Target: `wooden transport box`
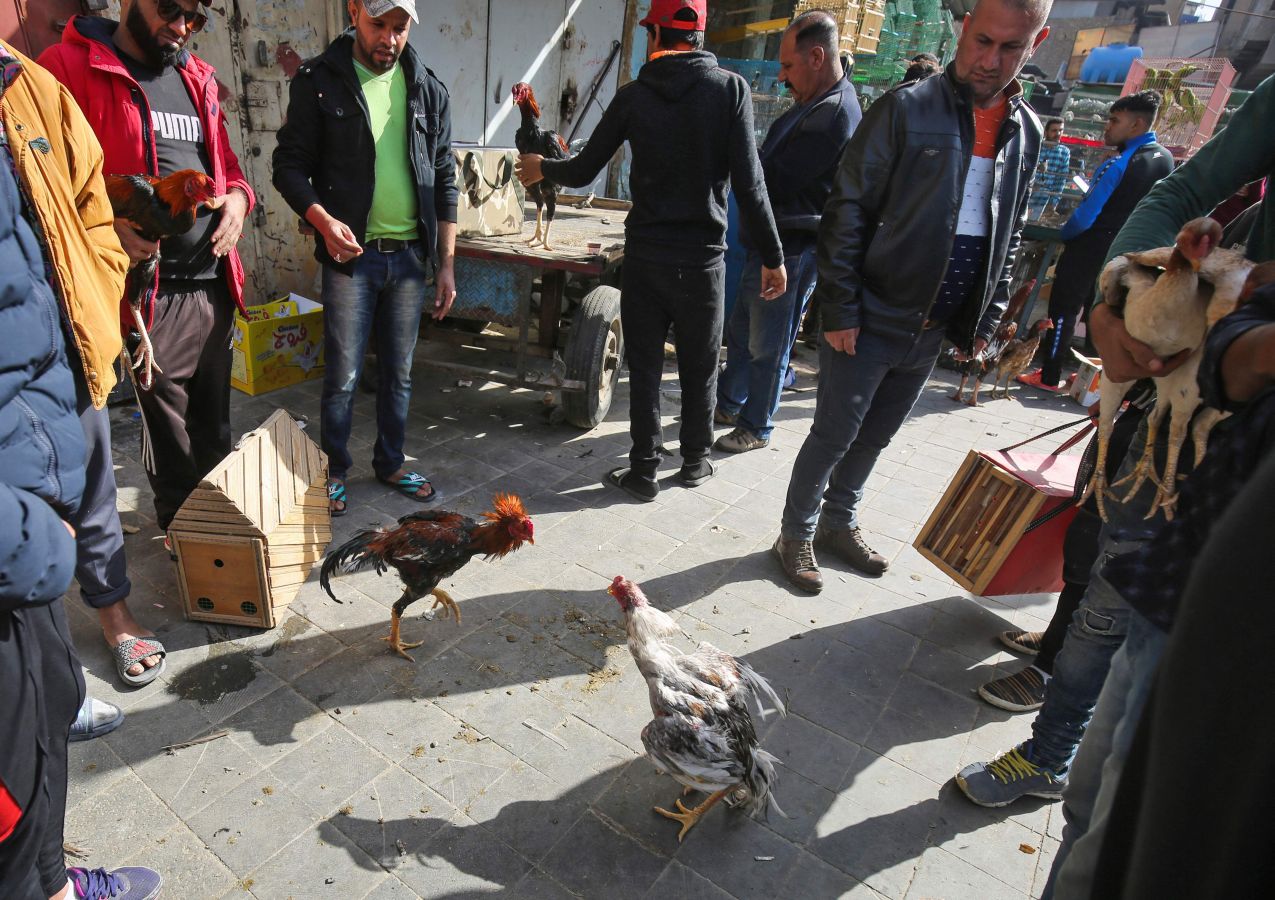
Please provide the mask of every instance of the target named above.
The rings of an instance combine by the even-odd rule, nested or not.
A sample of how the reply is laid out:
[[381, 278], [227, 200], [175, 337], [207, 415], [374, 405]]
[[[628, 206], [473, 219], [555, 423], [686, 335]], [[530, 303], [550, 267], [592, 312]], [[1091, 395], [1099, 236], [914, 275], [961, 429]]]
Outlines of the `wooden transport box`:
[[[914, 548], [968, 591], [985, 596], [1055, 592], [1062, 588], [1062, 539], [1077, 510], [1071, 503], [1080, 455], [1057, 456], [1018, 452], [970, 452], [914, 542]], [[1069, 507], [1029, 533], [1026, 526], [1041, 515], [1061, 505]]]
[[331, 523], [326, 492], [327, 458], [285, 410], [277, 410], [258, 428], [244, 436], [237, 448], [204, 478], [179, 511], [170, 526], [169, 535], [178, 560], [180, 593], [188, 619], [267, 628], [275, 627], [275, 611], [290, 603], [331, 540]]

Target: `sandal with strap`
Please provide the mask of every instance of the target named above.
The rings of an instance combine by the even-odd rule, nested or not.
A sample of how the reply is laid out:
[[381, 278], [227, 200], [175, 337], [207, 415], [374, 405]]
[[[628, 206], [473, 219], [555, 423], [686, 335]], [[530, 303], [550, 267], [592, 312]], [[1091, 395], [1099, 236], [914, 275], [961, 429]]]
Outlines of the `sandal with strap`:
[[[427, 477], [417, 472], [407, 472], [399, 479], [395, 481], [378, 477], [379, 481], [394, 488], [403, 495], [418, 502], [427, 504], [437, 499], [438, 494]], [[419, 495], [419, 490], [427, 485], [431, 492], [425, 496]]]
[[[347, 510], [346, 490], [343, 482], [334, 479], [328, 481], [327, 488], [327, 493], [329, 504], [329, 512], [332, 517], [339, 517], [345, 514]], [[333, 505], [338, 503], [341, 505], [339, 509]]]
[[[156, 637], [135, 637], [127, 639], [110, 649], [120, 678], [127, 684], [134, 687], [140, 687], [148, 684], [164, 672], [166, 665], [166, 651]], [[132, 675], [127, 671], [130, 666], [141, 663], [145, 658], [156, 655], [161, 656], [160, 662], [151, 668], [144, 668], [139, 675]]]

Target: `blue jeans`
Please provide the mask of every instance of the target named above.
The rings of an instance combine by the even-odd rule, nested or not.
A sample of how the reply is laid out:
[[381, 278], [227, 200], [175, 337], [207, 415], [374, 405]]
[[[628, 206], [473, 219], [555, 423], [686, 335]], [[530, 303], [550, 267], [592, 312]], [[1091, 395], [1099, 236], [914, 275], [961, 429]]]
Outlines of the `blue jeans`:
[[815, 245], [808, 247], [784, 259], [788, 279], [786, 292], [779, 298], [764, 301], [760, 296], [762, 260], [759, 254], [750, 250], [726, 332], [727, 360], [718, 378], [717, 405], [726, 412], [738, 415], [739, 424], [760, 438], [768, 439], [773, 429], [772, 418], [778, 407], [791, 350], [816, 279]]
[[861, 329], [854, 356], [834, 350], [821, 339], [819, 384], [814, 422], [793, 466], [781, 527], [783, 538], [790, 540], [811, 540], [821, 519], [828, 528], [841, 529], [857, 527], [857, 507], [876, 460], [908, 416], [935, 365], [943, 338], [942, 327], [923, 331], [918, 338], [886, 337]]
[[321, 405], [321, 445], [329, 460], [329, 476], [344, 480], [353, 463], [347, 447], [351, 426], [353, 403], [370, 334], [374, 327], [379, 380], [376, 403], [377, 433], [372, 466], [377, 477], [387, 479], [402, 467], [407, 413], [410, 397], [412, 363], [426, 291], [426, 255], [417, 243], [410, 248], [386, 254], [367, 246], [356, 262], [354, 274], [350, 277], [331, 267], [324, 267], [322, 283], [326, 358]]
[[1057, 852], [1042, 898], [1089, 898], [1119, 780], [1168, 641], [1168, 635], [1135, 611], [1130, 609], [1127, 637], [1113, 658], [1095, 710], [1077, 754], [1063, 798], [1064, 829], [1062, 843]]

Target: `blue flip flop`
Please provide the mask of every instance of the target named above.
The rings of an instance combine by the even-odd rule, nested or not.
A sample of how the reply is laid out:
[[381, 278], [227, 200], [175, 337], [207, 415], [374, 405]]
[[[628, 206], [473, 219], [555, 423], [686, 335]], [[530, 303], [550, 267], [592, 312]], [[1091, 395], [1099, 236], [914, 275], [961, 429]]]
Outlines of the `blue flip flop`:
[[[403, 495], [418, 502], [428, 504], [438, 498], [438, 492], [427, 477], [416, 472], [409, 472], [395, 482], [388, 479], [378, 478], [382, 483], [393, 487]], [[419, 496], [418, 492], [422, 486], [429, 486], [430, 492], [428, 496], [424, 497]]]
[[[343, 482], [334, 479], [328, 481], [327, 488], [327, 492], [329, 503], [329, 512], [332, 517], [339, 517], [345, 514], [348, 508], [345, 486]], [[342, 507], [338, 510], [331, 507], [334, 502], [342, 503]]]

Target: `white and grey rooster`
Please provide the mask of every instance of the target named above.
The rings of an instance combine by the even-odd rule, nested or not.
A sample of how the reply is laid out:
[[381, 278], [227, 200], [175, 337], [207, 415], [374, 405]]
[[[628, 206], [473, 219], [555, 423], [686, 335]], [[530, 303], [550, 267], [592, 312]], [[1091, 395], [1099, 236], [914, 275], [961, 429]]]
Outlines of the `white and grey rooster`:
[[[1146, 448], [1134, 471], [1111, 487], [1132, 482], [1123, 500], [1131, 499], [1148, 477], [1159, 487], [1148, 518], [1161, 509], [1170, 520], [1177, 500], [1178, 458], [1189, 430], [1192, 435], [1197, 465], [1204, 455], [1210, 429], [1226, 414], [1209, 408], [1196, 415], [1202, 403], [1196, 378], [1207, 333], [1212, 325], [1235, 308], [1252, 265], [1239, 250], [1217, 250], [1222, 228], [1208, 218], [1188, 221], [1172, 246], [1113, 258], [1101, 275], [1100, 288], [1105, 301], [1122, 310], [1128, 334], [1146, 343], [1163, 359], [1188, 350], [1186, 361], [1169, 375], [1156, 378], [1157, 401], [1148, 419]], [[1103, 373], [1100, 390], [1099, 456], [1086, 496], [1095, 494], [1101, 516], [1106, 519], [1105, 501], [1111, 496], [1105, 478], [1106, 451], [1114, 420], [1133, 382], [1114, 382]], [[1157, 433], [1167, 419], [1170, 428], [1164, 472], [1155, 473], [1154, 452]]]
[[650, 605], [639, 585], [618, 575], [608, 589], [625, 614], [629, 650], [646, 682], [654, 718], [642, 729], [642, 743], [654, 764], [685, 787], [684, 794], [699, 790], [710, 795], [702, 804], [689, 810], [678, 798], [675, 812], [655, 806], [655, 812], [681, 823], [679, 842], [707, 811], [721, 800], [752, 815], [765, 814], [772, 808], [783, 815], [772, 794], [777, 778], [774, 766], [776, 758], [759, 747], [753, 717], [747, 703], [751, 699], [764, 717], [767, 705], [784, 715], [786, 707], [769, 683], [748, 665], [704, 641], [690, 654], [677, 648], [671, 639], [688, 637], [669, 615]]

